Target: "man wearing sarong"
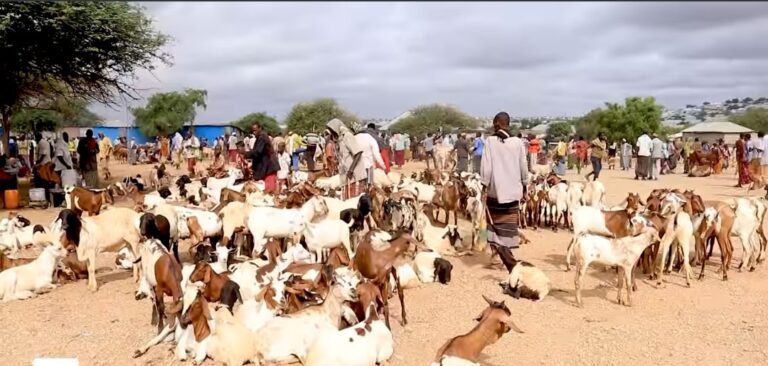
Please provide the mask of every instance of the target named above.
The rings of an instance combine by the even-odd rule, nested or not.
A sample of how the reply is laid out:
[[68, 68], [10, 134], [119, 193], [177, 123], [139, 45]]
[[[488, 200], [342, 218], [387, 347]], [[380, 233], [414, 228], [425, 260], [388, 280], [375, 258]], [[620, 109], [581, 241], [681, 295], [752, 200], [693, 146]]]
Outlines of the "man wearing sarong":
[[339, 174], [342, 181], [342, 199], [346, 199], [357, 196], [364, 185], [362, 181], [366, 180], [366, 172], [362, 163], [363, 150], [359, 145], [354, 135], [344, 124], [341, 120], [335, 118], [328, 122], [326, 126], [330, 136], [330, 140], [336, 141]]
[[488, 211], [487, 219], [488, 223], [488, 243], [500, 253], [505, 252], [511, 256], [511, 250], [519, 247], [520, 239], [518, 231], [519, 219], [519, 208], [520, 200], [524, 197], [525, 183], [528, 178], [526, 150], [522, 140], [509, 134], [508, 129], [510, 118], [506, 112], [500, 112], [493, 119], [494, 134], [486, 139], [482, 157], [480, 171], [482, 182], [487, 188], [486, 206]]
[[644, 180], [651, 178], [651, 154], [653, 147], [652, 140], [644, 130], [640, 137], [638, 138], [636, 146], [638, 147], [635, 180], [642, 178]]
[[736, 187], [742, 187], [743, 185], [750, 184], [751, 180], [749, 175], [748, 162], [748, 158], [747, 145], [750, 138], [750, 134], [743, 134], [740, 139], [736, 141], [735, 146], [736, 157], [737, 161], [738, 175], [738, 181]]

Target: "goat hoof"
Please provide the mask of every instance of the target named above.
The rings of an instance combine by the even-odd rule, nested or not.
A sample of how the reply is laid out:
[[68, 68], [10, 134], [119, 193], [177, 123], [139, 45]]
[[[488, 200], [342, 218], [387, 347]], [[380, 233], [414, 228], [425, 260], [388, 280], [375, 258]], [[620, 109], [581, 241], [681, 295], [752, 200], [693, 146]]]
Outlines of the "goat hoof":
[[147, 297], [147, 295], [143, 293], [140, 293], [135, 295], [135, 300], [141, 300]]
[[722, 279], [723, 281], [727, 281], [728, 280], [728, 276], [727, 275], [723, 275]]
[[141, 356], [142, 355], [144, 355], [142, 354], [144, 353], [139, 350], [135, 350], [132, 356], [133, 358], [137, 358]]
[[635, 284], [633, 285], [632, 286], [632, 291], [635, 292], [637, 291], [637, 285]]
[[751, 267], [749, 270], [749, 272], [754, 272], [756, 268], [755, 267]]

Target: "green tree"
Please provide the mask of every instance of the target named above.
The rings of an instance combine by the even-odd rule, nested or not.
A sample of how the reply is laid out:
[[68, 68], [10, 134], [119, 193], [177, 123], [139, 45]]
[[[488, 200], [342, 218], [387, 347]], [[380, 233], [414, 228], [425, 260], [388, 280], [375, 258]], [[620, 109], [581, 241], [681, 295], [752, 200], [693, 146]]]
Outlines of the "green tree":
[[207, 91], [198, 89], [187, 89], [182, 92], [157, 93], [150, 97], [146, 106], [137, 108], [131, 108], [130, 110], [141, 133], [148, 137], [161, 136], [167, 135], [181, 130], [184, 125], [188, 123], [192, 124], [196, 116], [196, 107], [206, 108]]
[[[91, 102], [114, 104], [113, 96], [117, 93], [136, 99], [135, 90], [129, 82], [139, 69], [152, 70], [158, 66], [158, 62], [170, 64], [170, 56], [161, 50], [170, 38], [153, 28], [152, 19], [145, 14], [143, 7], [127, 2], [72, 2], [16, 1], [12, 2], [0, 2], [0, 98], [0, 120], [5, 131], [9, 131], [12, 115], [26, 106], [38, 104], [40, 100], [56, 96], [75, 96]], [[9, 134], [5, 133], [3, 137], [6, 148]]]
[[407, 133], [411, 136], [422, 136], [428, 133], [438, 133], [442, 127], [443, 132], [448, 132], [455, 128], [459, 129], [470, 128], [477, 128], [479, 124], [478, 120], [454, 107], [442, 105], [435, 104], [431, 105], [421, 106], [413, 110], [410, 116], [404, 118], [388, 128], [391, 132]]
[[650, 133], [659, 132], [661, 125], [662, 106], [658, 105], [653, 97], [642, 98], [638, 97], [627, 97], [623, 105], [615, 103], [606, 103], [604, 108], [593, 110], [577, 121], [576, 126], [577, 134], [591, 139], [601, 132], [605, 134], [606, 138], [610, 141], [618, 141], [625, 137], [628, 141], [634, 141], [644, 131]]
[[11, 127], [12, 131], [25, 132], [31, 132], [41, 130], [50, 131], [54, 131], [63, 126], [84, 127], [98, 126], [103, 120], [100, 116], [87, 109], [87, 103], [83, 100], [67, 100], [62, 98], [58, 98], [43, 106], [34, 108], [30, 107], [23, 108], [13, 115], [11, 119]]
[[555, 142], [560, 141], [560, 139], [565, 139], [563, 140], [568, 141], [573, 132], [571, 124], [567, 122], [553, 122], [548, 125], [546, 135], [546, 141], [550, 141]]
[[281, 134], [282, 130], [278, 124], [276, 119], [265, 112], [259, 112], [257, 113], [251, 113], [231, 123], [233, 125], [245, 131], [250, 131], [252, 126], [259, 121], [263, 129], [268, 135], [275, 136]]
[[768, 109], [762, 108], [750, 108], [742, 115], [733, 115], [730, 117], [730, 121], [737, 124], [741, 125], [756, 131], [761, 131], [768, 132]]
[[322, 98], [309, 102], [297, 103], [290, 111], [286, 117], [285, 122], [287, 130], [293, 132], [303, 135], [309, 132], [314, 132], [318, 133], [323, 131], [328, 121], [337, 118], [341, 120], [348, 126], [352, 126], [359, 121], [358, 117], [341, 107], [334, 99], [328, 98]]

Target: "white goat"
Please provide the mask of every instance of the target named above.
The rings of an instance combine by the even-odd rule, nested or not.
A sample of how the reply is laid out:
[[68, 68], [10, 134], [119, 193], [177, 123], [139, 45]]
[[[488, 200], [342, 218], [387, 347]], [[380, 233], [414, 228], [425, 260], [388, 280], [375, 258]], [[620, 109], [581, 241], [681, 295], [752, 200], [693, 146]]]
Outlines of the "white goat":
[[548, 206], [549, 214], [553, 221], [553, 229], [556, 230], [559, 222], [563, 215], [567, 215], [568, 209], [568, 185], [561, 182], [549, 188], [547, 192], [548, 200]]
[[[619, 266], [617, 300], [619, 304], [624, 304], [631, 306], [631, 295], [632, 271], [635, 264], [644, 250], [653, 243], [659, 241], [658, 231], [651, 226], [637, 225], [636, 230], [641, 230], [639, 235], [613, 239], [601, 235], [581, 234], [576, 238], [574, 247], [578, 269], [575, 280], [576, 300], [578, 306], [583, 307], [581, 292], [584, 276], [590, 263], [595, 262], [610, 266]], [[625, 304], [620, 293], [625, 286], [627, 290], [627, 300]]]
[[606, 190], [603, 184], [599, 181], [591, 181], [586, 183], [583, 190], [582, 201], [583, 205], [599, 208], [603, 208], [605, 204], [605, 198]]
[[550, 291], [551, 287], [549, 278], [538, 268], [528, 262], [515, 260], [511, 271], [510, 272], [506, 283], [500, 283], [504, 293], [515, 298], [524, 298], [536, 301], [541, 301], [547, 296]]
[[231, 167], [228, 170], [228, 176], [221, 178], [210, 177], [207, 179], [206, 186], [202, 188], [202, 192], [208, 196], [207, 201], [211, 201], [214, 205], [218, 205], [220, 202], [221, 191], [225, 188], [229, 188], [233, 187], [236, 180], [244, 178], [241, 170], [237, 168]]
[[579, 235], [589, 233], [598, 234], [608, 236], [614, 236], [606, 226], [604, 213], [599, 209], [591, 206], [580, 206], [573, 210], [573, 219], [572, 223], [573, 229], [573, 236], [567, 248], [566, 261], [566, 271], [570, 270], [574, 246], [575, 242]]
[[187, 218], [192, 216], [196, 217], [205, 237], [207, 238], [221, 235], [223, 226], [221, 218], [216, 213], [204, 210], [177, 206], [171, 206], [176, 211], [178, 220], [178, 238], [186, 238], [190, 236], [190, 231], [187, 225]]
[[414, 238], [423, 242], [426, 246], [428, 248], [443, 255], [456, 255], [457, 251], [452, 245], [451, 241], [461, 238], [454, 238], [458, 232], [456, 226], [452, 225], [448, 225], [444, 228], [440, 228], [432, 225], [425, 213], [421, 212], [417, 215], [416, 224], [414, 230]]
[[305, 223], [311, 222], [315, 217], [324, 215], [329, 212], [329, 208], [324, 199], [316, 196], [311, 198], [298, 209], [282, 209], [270, 207], [256, 207], [252, 208], [246, 219], [246, 225], [253, 237], [254, 247], [254, 253], [260, 253], [266, 243], [266, 238], [286, 238], [291, 237], [297, 240], [296, 235]]
[[21, 300], [33, 297], [40, 293], [56, 288], [56, 285], [52, 284], [53, 273], [56, 267], [58, 260], [66, 255], [64, 248], [58, 243], [54, 243], [45, 247], [43, 251], [36, 259], [29, 263], [0, 272], [0, 299], [4, 302], [15, 300]]
[[342, 244], [351, 257], [354, 253], [350, 243], [350, 227], [354, 224], [354, 220], [347, 224], [344, 220], [327, 218], [317, 223], [306, 222], [301, 224], [303, 236], [307, 245], [307, 249], [315, 254], [316, 263], [321, 263], [325, 253], [332, 249]]
[[222, 307], [215, 311], [215, 329], [209, 337], [210, 339], [206, 348], [206, 352], [209, 357], [218, 362], [221, 362], [228, 366], [240, 366], [251, 360], [255, 360], [257, 355], [257, 343], [252, 332], [231, 314], [229, 309]]
[[392, 356], [394, 349], [393, 335], [384, 322], [380, 320], [375, 308], [369, 308], [366, 319], [351, 327], [341, 330], [332, 331], [324, 334], [317, 339], [308, 351], [306, 359], [303, 364], [307, 366], [374, 366], [379, 365], [388, 360]]

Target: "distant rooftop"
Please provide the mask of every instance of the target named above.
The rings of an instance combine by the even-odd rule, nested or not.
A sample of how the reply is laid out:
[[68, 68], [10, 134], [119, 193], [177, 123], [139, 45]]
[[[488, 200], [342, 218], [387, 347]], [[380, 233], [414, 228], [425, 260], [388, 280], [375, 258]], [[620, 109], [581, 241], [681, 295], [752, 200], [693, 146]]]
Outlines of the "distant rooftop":
[[687, 128], [682, 131], [684, 133], [750, 133], [755, 131], [745, 127], [731, 122], [723, 121], [718, 121], [716, 122], [710, 122], [700, 123]]

